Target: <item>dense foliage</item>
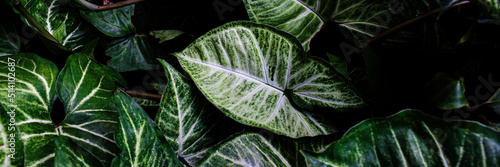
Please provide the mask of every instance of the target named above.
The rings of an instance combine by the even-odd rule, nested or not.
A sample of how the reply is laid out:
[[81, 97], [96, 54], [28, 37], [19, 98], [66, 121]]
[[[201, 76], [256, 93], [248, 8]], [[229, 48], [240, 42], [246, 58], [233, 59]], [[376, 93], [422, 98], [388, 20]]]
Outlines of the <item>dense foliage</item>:
[[5, 0], [1, 6], [0, 34], [0, 166], [500, 166], [500, 74], [496, 68], [496, 59], [500, 54], [500, 0], [221, 0], [205, 1], [191, 0], [170, 2], [131, 0], [106, 2], [78, 0]]

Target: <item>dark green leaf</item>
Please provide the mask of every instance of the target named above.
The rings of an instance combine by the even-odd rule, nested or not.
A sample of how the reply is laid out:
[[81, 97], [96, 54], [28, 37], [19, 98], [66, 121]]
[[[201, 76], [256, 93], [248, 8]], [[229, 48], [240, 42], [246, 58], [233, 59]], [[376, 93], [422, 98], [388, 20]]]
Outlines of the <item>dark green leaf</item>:
[[[310, 57], [305, 53], [296, 39], [290, 35], [268, 26], [247, 22], [232, 22], [215, 29], [209, 32], [192, 43], [183, 51], [175, 54], [178, 58], [183, 68], [188, 72], [205, 96], [228, 116], [244, 124], [265, 128], [276, 133], [292, 137], [313, 136], [332, 133], [333, 129], [326, 119], [310, 112], [299, 111], [290, 103], [290, 98], [302, 108], [311, 109], [315, 107], [330, 107], [340, 111], [344, 111], [362, 106], [363, 101], [345, 79], [339, 74], [327, 63]], [[291, 97], [284, 92], [291, 91]]]
[[120, 72], [128, 71], [143, 70], [149, 70], [156, 69], [158, 65], [154, 64], [155, 62], [155, 56], [145, 35], [135, 35], [111, 47], [106, 50], [106, 55], [107, 55], [113, 58], [108, 62], [109, 66], [114, 68]]
[[207, 103], [210, 103], [204, 98], [203, 94], [182, 75], [166, 62], [164, 60], [160, 60], [164, 67], [168, 79], [168, 83], [162, 98], [160, 105], [160, 109], [155, 121], [164, 134], [167, 140], [179, 156], [183, 158], [191, 165], [195, 166], [199, 159], [203, 158], [207, 150], [224, 140], [234, 133], [236, 129], [230, 123], [222, 113]]
[[129, 5], [123, 7], [105, 11], [99, 11], [95, 12], [91, 11], [80, 11], [81, 16], [86, 20], [93, 24], [98, 30], [107, 35], [113, 37], [123, 37], [127, 35], [135, 32], [135, 29], [132, 23], [132, 19], [131, 18], [134, 13], [134, 9], [135, 5]]
[[465, 96], [465, 86], [463, 83], [463, 78], [457, 79], [452, 78], [443, 73], [438, 73], [432, 80], [427, 83], [426, 92], [426, 97], [427, 103], [433, 107], [437, 107], [440, 109], [454, 109], [469, 105]]
[[[55, 151], [55, 144], [53, 143], [59, 134], [50, 117], [50, 112], [56, 93], [55, 87], [58, 70], [55, 64], [34, 54], [22, 54], [0, 57], [0, 80], [2, 83], [0, 95], [0, 102], [10, 109], [15, 108], [15, 121], [21, 135], [24, 146], [24, 150], [17, 150], [18, 154], [24, 154], [24, 166], [52, 166], [54, 161]], [[7, 84], [10, 77], [15, 79], [15, 87], [11, 87]], [[16, 96], [10, 99], [8, 89], [13, 88]], [[9, 70], [9, 63], [15, 64], [15, 71]], [[40, 154], [41, 151], [45, 154]]]
[[87, 44], [81, 49], [80, 53], [84, 54], [91, 58], [92, 59], [94, 59], [94, 50], [99, 40], [99, 38], [97, 38], [91, 41], [91, 42]]
[[416, 110], [405, 110], [397, 114], [386, 118], [377, 118], [367, 120], [353, 127], [338, 141], [329, 146], [324, 152], [317, 154], [303, 153], [314, 166], [496, 166], [500, 165], [500, 132], [475, 122], [467, 121], [444, 121]]
[[55, 141], [57, 152], [56, 150], [55, 163], [55, 167], [65, 167], [69, 166], [76, 167], [99, 167], [104, 165], [97, 158], [92, 155], [92, 153], [79, 146], [69, 138], [65, 136], [59, 136]]
[[73, 51], [77, 50], [81, 48], [93, 39], [93, 35], [90, 35], [90, 30], [87, 25], [83, 22], [75, 12], [70, 10], [69, 7], [68, 1], [58, 0], [21, 0], [21, 2], [29, 13], [53, 36], [60, 44]]
[[106, 68], [90, 59], [86, 56], [77, 52], [69, 57], [64, 68], [62, 69], [57, 81], [57, 91], [58, 95], [65, 107], [66, 117], [59, 130], [62, 136], [66, 136], [70, 138], [80, 146], [88, 150], [106, 166], [110, 164], [112, 159], [119, 153], [119, 149], [116, 144], [113, 138], [113, 134], [118, 125], [118, 114], [112, 101], [113, 92], [116, 88], [113, 77], [107, 74]]
[[16, 27], [12, 24], [12, 20], [10, 18], [6, 17], [2, 17], [1, 19], [0, 17], [0, 56], [14, 54], [18, 53], [20, 49], [21, 39], [21, 38], [17, 32]]
[[146, 166], [150, 167], [157, 166], [182, 166], [182, 163], [177, 158], [174, 152], [168, 143], [166, 142], [153, 121], [149, 117], [141, 107], [129, 96], [121, 91], [117, 91], [112, 99], [117, 105], [120, 116], [120, 125], [115, 136], [118, 145], [123, 149], [119, 159], [113, 160], [113, 165], [126, 166]]
[[327, 55], [330, 61], [330, 63], [335, 69], [337, 71], [344, 76], [344, 77], [349, 79], [349, 74], [348, 69], [347, 62], [332, 54], [328, 53], [327, 54]]
[[159, 44], [160, 43], [176, 38], [178, 36], [183, 34], [184, 32], [177, 30], [160, 30], [156, 31], [151, 31], [150, 34], [151, 35], [160, 40]]

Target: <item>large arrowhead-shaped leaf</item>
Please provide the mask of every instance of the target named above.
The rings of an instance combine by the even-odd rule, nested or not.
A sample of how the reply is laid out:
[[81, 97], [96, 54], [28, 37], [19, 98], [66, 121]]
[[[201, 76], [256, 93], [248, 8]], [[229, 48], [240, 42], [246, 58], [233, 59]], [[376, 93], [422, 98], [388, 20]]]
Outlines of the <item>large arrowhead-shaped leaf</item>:
[[[50, 117], [50, 111], [56, 94], [55, 87], [58, 70], [55, 64], [34, 54], [18, 54], [10, 56], [0, 57], [0, 80], [2, 83], [0, 95], [0, 101], [4, 106], [15, 105], [15, 120], [24, 144], [24, 150], [17, 150], [19, 154], [24, 154], [24, 165], [29, 166], [52, 166], [55, 153], [55, 146], [53, 143], [57, 136], [58, 132]], [[10, 100], [8, 93], [9, 87], [7, 84], [9, 75], [15, 78], [15, 87], [13, 87], [15, 92], [15, 97]], [[8, 62], [15, 62], [15, 76], [9, 74], [9, 69]], [[45, 154], [40, 154], [41, 151]]]
[[114, 37], [122, 37], [132, 33], [136, 30], [135, 29], [132, 23], [132, 19], [131, 18], [134, 13], [134, 5], [131, 5], [111, 10], [94, 12], [90, 11], [81, 11], [80, 13], [83, 18], [91, 23], [100, 31], [109, 36]]
[[[367, 0], [279, 0], [244, 0], [245, 5], [250, 19], [255, 22], [267, 24], [271, 25], [279, 29], [287, 32], [297, 37], [302, 44], [305, 50], [308, 50], [310, 41], [316, 33], [320, 31], [325, 22], [332, 21], [338, 24], [341, 29], [355, 36], [359, 33], [372, 37], [376, 35], [375, 32], [371, 32], [366, 30], [380, 30], [388, 28], [380, 20], [379, 15], [384, 14], [381, 11], [388, 9], [386, 5], [377, 1]], [[386, 15], [381, 18], [385, 19]]]
[[264, 25], [247, 22], [232, 22], [215, 29], [198, 39], [181, 52], [175, 54], [183, 67], [190, 75], [207, 98], [228, 116], [244, 124], [265, 128], [277, 133], [292, 137], [313, 136], [321, 134], [327, 134], [333, 132], [333, 128], [327, 123], [327, 119], [315, 115], [311, 112], [298, 111], [291, 103], [290, 98], [302, 108], [310, 109], [316, 107], [329, 107], [342, 111], [362, 106], [363, 101], [341, 75], [325, 62], [309, 57], [302, 49], [299, 42], [295, 38], [288, 34]]
[[116, 103], [118, 108], [118, 112], [120, 116], [120, 126], [116, 133], [115, 137], [120, 148], [122, 148], [122, 153], [120, 154], [118, 159], [113, 161], [113, 165], [126, 166], [146, 166], [150, 167], [157, 166], [163, 167], [164, 166], [182, 166], [182, 163], [178, 159], [171, 147], [164, 139], [156, 125], [139, 105], [129, 96], [118, 90], [113, 98], [114, 103]]
[[500, 166], [500, 132], [494, 130], [476, 122], [464, 121], [444, 121], [415, 110], [405, 110], [397, 114], [386, 118], [376, 119], [371, 119], [363, 122], [350, 129], [340, 140], [334, 143], [322, 153], [312, 155], [304, 153], [308, 158], [310, 162], [316, 166], [433, 166]]
[[72, 50], [77, 50], [92, 40], [92, 36], [89, 35], [90, 31], [86, 24], [79, 18], [78, 14], [68, 8], [69, 4], [68, 1], [58, 0], [20, 0], [24, 5], [26, 9], [60, 44]]
[[214, 150], [208, 153], [208, 155], [199, 166], [306, 166], [305, 156], [304, 158], [298, 150], [308, 150], [314, 152], [321, 151], [325, 149], [327, 145], [332, 140], [327, 140], [323, 137], [309, 138], [305, 138], [298, 141], [293, 141], [279, 136], [267, 135], [260, 133], [242, 133], [226, 141]]
[[15, 54], [19, 52], [20, 48], [21, 39], [19, 35], [17, 32], [16, 27], [12, 24], [12, 20], [8, 17], [3, 17], [1, 18], [0, 19], [0, 56]]
[[125, 40], [107, 49], [105, 54], [111, 57], [111, 59], [108, 63], [109, 66], [112, 67], [121, 72], [126, 71], [145, 70], [149, 70], [156, 69], [158, 65], [154, 64], [155, 58], [154, 54], [147, 39], [147, 36], [143, 35], [133, 35]]
[[96, 63], [84, 55], [77, 52], [69, 57], [64, 68], [62, 69], [57, 82], [57, 93], [61, 100], [64, 104], [66, 113], [66, 118], [60, 128], [60, 132], [62, 136], [66, 136], [70, 138], [80, 146], [88, 150], [104, 164], [108, 166], [119, 151], [113, 138], [113, 135], [118, 125], [118, 114], [115, 107], [112, 103], [112, 99], [113, 93], [116, 88], [113, 77], [107, 74], [107, 69], [102, 65]]
[[155, 121], [164, 134], [167, 140], [179, 156], [183, 158], [193, 166], [205, 155], [206, 151], [230, 136], [234, 132], [233, 127], [223, 114], [215, 108], [208, 104], [209, 103], [204, 97], [202, 93], [183, 76], [178, 72], [164, 60], [159, 60], [164, 66], [167, 77], [169, 81], [161, 100], [160, 109]]

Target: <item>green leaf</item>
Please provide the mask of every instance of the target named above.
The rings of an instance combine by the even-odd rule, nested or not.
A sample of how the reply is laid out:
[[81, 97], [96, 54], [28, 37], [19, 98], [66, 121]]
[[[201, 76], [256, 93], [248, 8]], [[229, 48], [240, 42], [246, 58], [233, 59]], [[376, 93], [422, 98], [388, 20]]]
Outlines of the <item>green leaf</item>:
[[154, 64], [154, 60], [155, 56], [145, 35], [135, 35], [107, 49], [105, 54], [113, 58], [108, 62], [108, 66], [112, 67], [120, 72], [128, 71], [143, 70], [149, 70], [156, 69], [158, 65]]
[[120, 125], [115, 135], [118, 145], [122, 148], [122, 152], [119, 156], [120, 158], [113, 161], [113, 165], [126, 166], [182, 166], [182, 163], [177, 158], [174, 152], [168, 143], [166, 142], [153, 121], [149, 117], [141, 107], [129, 96], [118, 90], [113, 98], [113, 102], [117, 104], [119, 115], [120, 113]]
[[203, 158], [207, 150], [226, 139], [235, 132], [235, 130], [225, 116], [215, 108], [210, 105], [201, 92], [197, 89], [195, 85], [191, 84], [188, 79], [178, 72], [164, 60], [160, 60], [165, 69], [165, 72], [169, 81], [161, 100], [159, 112], [155, 121], [167, 140], [178, 155], [186, 160], [191, 165], [195, 166], [200, 159]]
[[69, 138], [64, 136], [60, 136], [55, 140], [57, 151], [56, 150], [55, 162], [55, 166], [58, 167], [64, 167], [68, 166], [77, 167], [86, 167], [90, 166], [94, 167], [103, 166], [103, 164], [97, 158], [92, 155], [92, 153], [79, 146]]
[[452, 78], [448, 76], [443, 73], [438, 73], [432, 80], [427, 83], [426, 92], [426, 99], [427, 103], [433, 107], [437, 107], [440, 109], [454, 109], [469, 105], [465, 96], [465, 84], [464, 86], [463, 78], [457, 79]]
[[94, 59], [94, 50], [97, 44], [98, 44], [99, 38], [97, 38], [91, 41], [91, 42], [87, 44], [81, 49], [80, 53], [84, 54], [93, 59]]
[[304, 152], [304, 154], [314, 166], [425, 166], [496, 166], [500, 165], [499, 159], [500, 155], [500, 132], [475, 122], [467, 121], [444, 121], [416, 110], [405, 110], [397, 114], [386, 118], [376, 118], [367, 120], [353, 127], [338, 141], [334, 143], [322, 153], [318, 154], [312, 154]]
[[328, 53], [327, 54], [327, 55], [330, 61], [330, 63], [335, 69], [337, 71], [344, 76], [344, 77], [349, 79], [349, 74], [348, 69], [347, 62], [332, 54]]
[[[53, 143], [59, 133], [50, 118], [50, 112], [56, 93], [55, 87], [58, 70], [55, 64], [34, 54], [29, 54], [23, 53], [10, 56], [0, 57], [0, 80], [2, 84], [0, 94], [0, 103], [10, 109], [15, 108], [15, 121], [23, 142], [24, 150], [15, 150], [20, 154], [24, 154], [24, 166], [52, 166], [55, 153], [55, 144]], [[14, 87], [8, 87], [8, 77], [15, 78], [15, 83]], [[9, 88], [13, 88], [15, 96], [11, 99], [8, 92]], [[15, 68], [13, 71], [9, 68], [9, 63], [15, 63]], [[11, 75], [15, 72], [15, 76]], [[40, 154], [41, 151], [45, 154]]]
[[17, 32], [16, 27], [12, 24], [12, 20], [8, 17], [3, 17], [1, 18], [0, 19], [0, 56], [15, 54], [19, 52], [21, 43], [21, 38], [19, 34]]
[[[305, 53], [296, 39], [290, 35], [268, 26], [247, 22], [231, 22], [209, 32], [192, 43], [183, 51], [175, 54], [182, 66], [190, 75], [198, 87], [209, 100], [230, 117], [244, 124], [268, 129], [278, 134], [294, 137], [313, 136], [332, 133], [333, 129], [326, 119], [311, 112], [300, 111], [291, 105], [290, 98], [302, 108], [311, 109], [318, 107], [330, 107], [339, 111], [344, 111], [362, 106], [363, 101], [345, 79], [328, 64], [320, 60], [310, 57]], [[291, 95], [287, 95], [289, 91]]]
[[160, 40], [159, 44], [160, 43], [170, 40], [171, 40], [183, 34], [184, 32], [177, 30], [159, 30], [155, 31], [151, 31], [150, 34], [151, 35]]
[[209, 152], [208, 155], [199, 166], [307, 166], [305, 159], [302, 155], [299, 150], [309, 150], [315, 152], [324, 150], [328, 146], [326, 145], [332, 141], [321, 136], [313, 138], [305, 138], [298, 141], [293, 141], [283, 137], [278, 136], [274, 136], [274, 134], [267, 135], [264, 133], [250, 133], [246, 132], [246, 133], [239, 134], [226, 141], [215, 149]]
[[110, 164], [112, 159], [118, 154], [119, 150], [113, 138], [113, 134], [118, 125], [118, 114], [112, 100], [113, 93], [116, 88], [113, 77], [107, 74], [106, 68], [102, 65], [96, 63], [83, 54], [77, 53], [70, 56], [67, 60], [65, 67], [62, 69], [57, 81], [57, 91], [58, 95], [65, 107], [66, 117], [59, 130], [62, 136], [67, 136], [80, 146], [88, 150], [106, 166]]
[[98, 30], [107, 35], [113, 37], [123, 37], [127, 35], [135, 32], [135, 27], [133, 26], [131, 17], [134, 15], [134, 11], [135, 5], [134, 4], [123, 7], [105, 11], [95, 11], [97, 12], [89, 11], [80, 11], [80, 15], [86, 20], [94, 25]]
[[[19, 131], [15, 123], [15, 113], [9, 112], [9, 109], [4, 107], [4, 105], [0, 104], [0, 166], [23, 166], [24, 159], [23, 150], [23, 144], [21, 140]], [[11, 109], [13, 109], [12, 107], [11, 105]], [[14, 120], [11, 119], [14, 118]]]
[[387, 6], [377, 1], [369, 0], [282, 0], [269, 1], [267, 0], [244, 0], [245, 5], [250, 19], [255, 22], [267, 24], [289, 33], [297, 37], [302, 44], [305, 50], [309, 50], [309, 44], [314, 35], [319, 32], [326, 22], [331, 21], [338, 24], [342, 31], [349, 32], [349, 36], [356, 37], [359, 33], [370, 37], [374, 37], [376, 33], [366, 30], [382, 30], [387, 29], [386, 25], [381, 24], [378, 17], [382, 16], [386, 18], [381, 11], [387, 10]]
[[[88, 26], [83, 22], [75, 12], [70, 10], [68, 5], [68, 1], [56, 0], [21, 0], [21, 2], [29, 13], [62, 45], [69, 49], [74, 51], [80, 49], [86, 44], [90, 42], [94, 37], [90, 35], [90, 30]], [[29, 23], [24, 19], [26, 23]]]

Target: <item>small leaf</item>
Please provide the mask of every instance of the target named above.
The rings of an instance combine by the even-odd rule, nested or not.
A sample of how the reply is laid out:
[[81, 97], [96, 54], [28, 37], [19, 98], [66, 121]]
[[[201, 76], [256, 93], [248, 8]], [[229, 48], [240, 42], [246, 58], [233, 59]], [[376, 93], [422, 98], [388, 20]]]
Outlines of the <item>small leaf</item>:
[[345, 77], [349, 79], [349, 74], [348, 69], [347, 62], [332, 54], [328, 53], [327, 54], [327, 55], [330, 61], [330, 63], [335, 69], [337, 71]]
[[81, 49], [80, 53], [87, 55], [89, 58], [94, 59], [94, 50], [99, 40], [99, 38], [96, 38], [86, 45]]
[[160, 43], [170, 40], [171, 40], [183, 34], [184, 32], [177, 30], [160, 30], [156, 31], [151, 31], [150, 34], [151, 35], [160, 40], [159, 44]]
[[95, 12], [91, 11], [80, 11], [80, 15], [86, 20], [94, 25], [98, 30], [107, 35], [113, 37], [123, 37], [127, 35], [135, 32], [135, 29], [132, 23], [132, 19], [131, 18], [134, 14], [134, 9], [135, 5], [134, 4], [123, 7], [105, 11], [99, 11]]
[[123, 149], [119, 159], [113, 160], [112, 166], [116, 165], [123, 166], [146, 166], [150, 167], [157, 166], [163, 167], [164, 166], [183, 166], [168, 143], [166, 142], [153, 121], [149, 117], [141, 107], [129, 96], [121, 91], [116, 91], [112, 101], [117, 104], [118, 110], [120, 117], [120, 126], [116, 133], [115, 137], [118, 145]]
[[338, 141], [332, 144], [323, 152], [318, 154], [302, 152], [314, 166], [498, 166], [500, 154], [500, 132], [475, 122], [467, 121], [444, 121], [416, 110], [403, 110], [397, 114], [384, 118], [376, 118], [367, 120], [353, 127]]
[[[228, 116], [244, 124], [268, 129], [278, 134], [285, 135], [295, 138], [306, 136], [314, 136], [334, 132], [327, 119], [311, 112], [301, 111], [292, 106], [291, 100], [304, 110], [310, 110], [321, 107], [329, 107], [339, 111], [346, 111], [363, 106], [363, 100], [346, 80], [327, 63], [317, 59], [309, 57], [303, 50], [297, 40], [289, 34], [264, 25], [247, 22], [231, 22], [209, 32], [192, 43], [183, 51], [173, 54], [178, 58], [181, 65], [188, 73], [205, 96]], [[291, 95], [286, 95], [289, 90]]]
[[463, 78], [457, 79], [452, 78], [442, 73], [438, 73], [432, 80], [427, 83], [426, 92], [426, 97], [427, 103], [440, 109], [454, 109], [469, 105], [465, 96], [465, 86], [463, 83]]
[[155, 69], [159, 66], [155, 64], [155, 56], [145, 35], [134, 35], [126, 40], [115, 45], [107, 49], [105, 54], [113, 58], [108, 62], [108, 66], [112, 67], [120, 72], [128, 71], [143, 70], [150, 70]]
[[227, 138], [238, 130], [231, 123], [232, 120], [227, 119], [217, 108], [210, 106], [208, 101], [204, 98], [203, 94], [182, 75], [166, 62], [164, 60], [160, 60], [164, 67], [168, 80], [169, 80], [161, 101], [159, 111], [155, 121], [167, 140], [174, 149], [178, 156], [183, 158], [191, 165], [196, 166], [197, 163], [211, 147], [216, 145]]

